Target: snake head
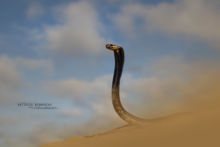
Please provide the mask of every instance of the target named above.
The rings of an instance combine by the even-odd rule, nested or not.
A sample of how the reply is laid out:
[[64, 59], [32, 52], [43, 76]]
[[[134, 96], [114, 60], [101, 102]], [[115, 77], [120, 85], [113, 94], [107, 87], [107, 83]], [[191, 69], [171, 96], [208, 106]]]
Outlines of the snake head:
[[113, 44], [106, 44], [106, 48], [110, 50], [115, 51], [119, 50], [121, 47], [122, 46], [118, 46]]

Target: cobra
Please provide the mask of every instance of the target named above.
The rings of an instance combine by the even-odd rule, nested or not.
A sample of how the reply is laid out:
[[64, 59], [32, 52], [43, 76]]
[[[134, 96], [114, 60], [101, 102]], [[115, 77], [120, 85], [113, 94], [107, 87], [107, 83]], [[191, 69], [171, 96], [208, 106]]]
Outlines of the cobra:
[[112, 83], [112, 100], [113, 106], [117, 114], [125, 121], [130, 124], [143, 124], [152, 122], [160, 120], [166, 119], [169, 117], [176, 116], [176, 114], [169, 115], [164, 117], [159, 117], [150, 119], [146, 119], [138, 117], [132, 114], [125, 110], [125, 109], [122, 105], [121, 101], [120, 100], [120, 80], [122, 75], [124, 63], [124, 49], [120, 46], [115, 45], [111, 44], [106, 44], [106, 48], [114, 52], [115, 62], [115, 66], [113, 78]]
[[118, 115], [125, 121], [131, 124], [137, 123], [144, 122], [147, 120], [142, 118], [137, 117], [125, 110], [125, 109], [122, 105], [122, 104], [120, 100], [120, 80], [122, 75], [124, 62], [124, 49], [120, 46], [115, 45], [111, 44], [106, 44], [106, 48], [113, 51], [114, 52], [115, 62], [115, 66], [113, 78], [112, 85], [112, 102], [115, 110]]

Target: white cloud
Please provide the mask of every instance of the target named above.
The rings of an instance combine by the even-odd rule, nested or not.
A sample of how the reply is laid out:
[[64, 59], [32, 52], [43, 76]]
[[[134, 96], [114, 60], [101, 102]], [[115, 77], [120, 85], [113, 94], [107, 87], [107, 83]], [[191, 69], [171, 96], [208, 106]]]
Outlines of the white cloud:
[[16, 91], [22, 83], [22, 79], [21, 74], [16, 68], [16, 66], [14, 62], [9, 58], [6, 56], [2, 56], [4, 55], [0, 56], [0, 99], [1, 103], [10, 101], [16, 98], [17, 96]]
[[57, 8], [58, 11], [55, 16], [58, 22], [58, 24], [54, 25], [48, 25], [44, 30], [47, 47], [53, 52], [57, 52], [60, 53], [73, 55], [77, 56], [79, 54], [87, 52], [92, 53], [98, 53], [102, 51], [104, 45], [104, 41], [100, 34], [103, 26], [102, 26], [98, 17], [98, 13], [96, 11], [89, 3], [85, 2], [73, 2], [75, 3], [70, 3], [69, 5]]
[[[219, 14], [220, 12], [219, 5], [219, 1], [213, 0], [209, 1], [201, 0], [193, 0], [195, 1], [187, 0], [178, 0], [171, 3], [160, 3], [156, 5], [150, 5], [132, 4], [122, 6], [120, 13], [113, 17], [115, 22], [119, 27], [123, 31], [131, 34], [141, 30], [155, 30], [164, 32], [170, 34], [179, 34], [205, 40], [209, 42], [213, 45], [219, 47], [220, 29], [219, 30], [220, 22], [220, 18]], [[137, 21], [138, 18], [140, 22]]]
[[2, 85], [0, 85], [10, 89], [14, 89], [15, 88], [19, 85], [20, 81], [20, 77], [21, 77], [19, 72], [17, 70], [14, 63], [11, 59], [6, 56], [0, 56], [0, 63], [1, 81]]
[[29, 85], [28, 81], [26, 81], [24, 76], [23, 75], [24, 72], [23, 69], [33, 70], [38, 72], [42, 72], [48, 74], [52, 73], [53, 71], [53, 64], [50, 60], [40, 59], [33, 59], [23, 58], [19, 57], [11, 58], [6, 55], [1, 55], [0, 58], [0, 101], [3, 102], [8, 102], [17, 100], [21, 98], [19, 92], [17, 91], [27, 84]]
[[38, 70], [43, 71], [47, 73], [52, 73], [53, 71], [54, 66], [53, 65], [52, 61], [48, 59], [30, 59], [18, 57], [19, 58], [15, 58], [14, 60], [17, 66], [20, 66], [26, 69], [32, 70], [36, 70], [34, 71]]
[[[117, 119], [117, 117], [112, 106], [111, 97], [111, 81], [112, 75], [107, 75], [99, 77], [98, 78], [94, 80], [89, 82], [87, 81], [83, 81], [75, 79], [74, 78], [66, 80], [43, 83], [44, 87], [44, 88], [47, 92], [55, 97], [69, 99], [78, 104], [87, 110], [90, 109], [88, 110], [94, 111], [94, 115], [97, 117], [107, 117], [111, 122], [111, 119]], [[71, 111], [63, 114], [72, 114], [73, 110], [69, 110]], [[66, 109], [62, 111], [66, 112]], [[80, 111], [83, 112], [83, 110]], [[74, 112], [75, 114], [75, 109]]]
[[108, 89], [111, 86], [106, 83], [109, 82], [111, 78], [111, 76], [109, 75], [105, 75], [107, 76], [100, 77], [90, 82], [80, 80], [73, 78], [71, 79], [58, 81], [43, 83], [45, 89], [50, 92], [55, 96], [61, 98], [71, 98], [78, 101], [81, 101], [87, 98], [90, 96], [94, 97], [95, 96], [105, 96], [108, 91]]
[[31, 3], [28, 8], [26, 12], [27, 18], [32, 20], [37, 18], [43, 15], [44, 14], [44, 10], [43, 6], [39, 3]]
[[81, 110], [76, 108], [71, 108], [73, 109], [67, 109], [61, 110], [61, 112], [60, 113], [65, 116], [70, 117], [77, 116], [81, 116], [82, 115], [82, 111]]

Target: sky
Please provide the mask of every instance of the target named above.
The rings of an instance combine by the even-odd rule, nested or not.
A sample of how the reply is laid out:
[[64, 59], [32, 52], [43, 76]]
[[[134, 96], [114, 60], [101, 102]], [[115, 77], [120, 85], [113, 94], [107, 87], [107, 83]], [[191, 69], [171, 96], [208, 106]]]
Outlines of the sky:
[[[196, 102], [208, 104], [207, 100], [220, 96], [218, 91], [220, 76], [220, 63], [220, 2], [216, 0], [207, 1], [203, 0], [160, 0], [156, 1], [150, 0], [77, 0], [50, 1], [42, 0], [37, 1], [31, 0], [1, 0], [0, 11], [0, 133], [0, 146], [9, 147], [13, 146], [24, 147], [36, 147], [43, 144], [82, 135], [90, 135], [94, 133], [120, 126], [125, 124], [114, 111], [111, 100], [111, 83], [114, 67], [114, 60], [113, 53], [105, 48], [105, 44], [110, 43], [122, 46], [125, 51], [125, 65], [121, 83], [121, 95], [122, 103], [129, 112], [144, 117], [155, 117], [183, 111], [191, 104]], [[35, 109], [17, 105], [22, 103], [48, 103], [57, 109]]]

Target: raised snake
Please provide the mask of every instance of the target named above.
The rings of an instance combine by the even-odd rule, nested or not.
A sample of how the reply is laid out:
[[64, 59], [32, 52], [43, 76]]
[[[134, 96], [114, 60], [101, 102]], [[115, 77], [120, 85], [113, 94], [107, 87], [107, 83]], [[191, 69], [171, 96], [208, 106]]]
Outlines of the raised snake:
[[115, 66], [113, 78], [112, 85], [112, 102], [115, 110], [118, 115], [125, 121], [130, 124], [143, 124], [153, 122], [159, 120], [168, 118], [168, 117], [176, 115], [176, 114], [169, 115], [164, 117], [159, 117], [150, 119], [146, 119], [135, 116], [127, 111], [125, 109], [122, 105], [121, 101], [120, 100], [120, 81], [123, 70], [124, 60], [124, 49], [120, 46], [115, 45], [111, 44], [106, 44], [106, 48], [113, 51], [114, 52], [115, 62]]

